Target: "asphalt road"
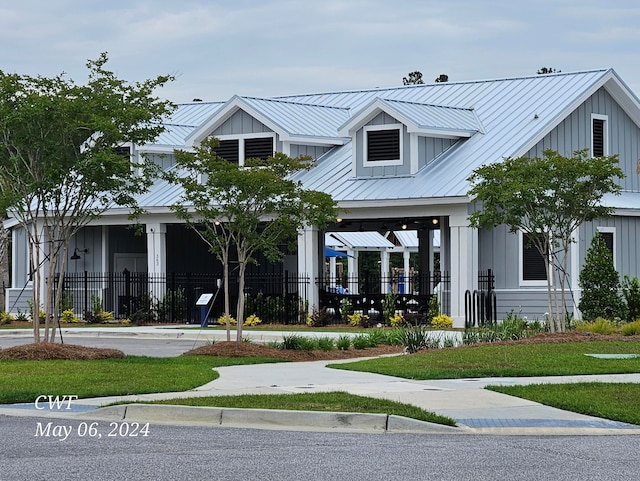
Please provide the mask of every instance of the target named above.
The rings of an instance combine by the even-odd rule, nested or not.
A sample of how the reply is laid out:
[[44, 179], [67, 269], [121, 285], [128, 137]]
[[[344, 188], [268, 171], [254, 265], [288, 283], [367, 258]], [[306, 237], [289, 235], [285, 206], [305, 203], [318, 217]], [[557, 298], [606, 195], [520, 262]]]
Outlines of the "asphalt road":
[[[308, 479], [316, 481], [363, 480], [407, 481], [412, 480], [490, 481], [501, 480], [595, 480], [612, 481], [637, 479], [640, 463], [637, 453], [638, 440], [635, 436], [560, 437], [445, 435], [364, 434], [276, 431], [182, 426], [150, 425], [144, 437], [139, 429], [136, 437], [124, 436], [132, 427], [103, 421], [96, 425], [75, 420], [0, 417], [2, 440], [0, 463], [0, 480], [119, 480], [128, 479], [161, 481], [190, 480], [241, 480], [280, 481]], [[51, 422], [50, 431], [67, 426], [71, 432], [65, 440], [45, 435], [46, 424]]]

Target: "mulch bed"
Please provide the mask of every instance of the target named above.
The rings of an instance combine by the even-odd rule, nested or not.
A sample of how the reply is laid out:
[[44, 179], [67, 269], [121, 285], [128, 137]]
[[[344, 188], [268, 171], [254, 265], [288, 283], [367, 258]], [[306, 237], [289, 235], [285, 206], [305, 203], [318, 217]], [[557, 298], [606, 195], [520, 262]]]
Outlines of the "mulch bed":
[[211, 345], [207, 345], [188, 351], [183, 355], [205, 355], [225, 357], [263, 357], [281, 359], [286, 359], [292, 361], [306, 361], [329, 360], [350, 359], [362, 357], [371, 357], [389, 354], [399, 354], [403, 352], [402, 348], [395, 346], [379, 346], [374, 348], [341, 350], [324, 351], [320, 350], [307, 351], [303, 350], [287, 350], [279, 349], [265, 345], [245, 342], [238, 343], [237, 342], [217, 342]]
[[116, 349], [86, 347], [78, 345], [53, 343], [49, 342], [41, 342], [11, 347], [4, 349], [0, 349], [0, 359], [27, 360], [88, 360], [114, 358], [124, 358], [125, 354], [121, 351]]
[[[403, 349], [396, 346], [382, 346], [359, 350], [354, 349], [325, 351], [317, 350], [311, 351], [283, 350], [265, 345], [247, 342], [217, 342], [188, 351], [183, 355], [198, 355], [228, 357], [257, 357], [283, 359], [300, 362], [305, 361], [331, 360], [350, 359], [386, 355], [401, 354]], [[0, 359], [35, 360], [51, 360], [55, 359], [76, 360], [87, 360], [125, 357], [124, 353], [118, 349], [95, 348], [76, 345], [45, 342], [41, 342], [0, 349]], [[573, 331], [562, 333], [548, 333], [540, 334], [516, 341], [508, 341], [493, 343], [494, 345], [507, 344], [560, 343], [573, 342], [606, 341], [621, 341], [640, 342], [640, 336], [604, 335], [578, 331]], [[488, 344], [477, 344], [463, 347], [470, 348], [481, 346]]]

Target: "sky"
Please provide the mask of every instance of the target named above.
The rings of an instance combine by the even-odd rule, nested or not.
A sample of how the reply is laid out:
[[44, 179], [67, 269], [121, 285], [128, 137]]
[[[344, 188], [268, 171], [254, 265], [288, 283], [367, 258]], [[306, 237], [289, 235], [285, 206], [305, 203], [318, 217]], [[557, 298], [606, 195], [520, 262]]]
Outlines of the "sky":
[[257, 97], [398, 86], [409, 72], [420, 71], [428, 84], [441, 74], [447, 74], [451, 82], [533, 75], [543, 66], [566, 72], [612, 67], [635, 93], [640, 97], [640, 2], [634, 0], [199, 0], [0, 0], [0, 71], [50, 78], [63, 72], [78, 85], [87, 82], [86, 62], [108, 51], [108, 68], [122, 79], [133, 82], [170, 74], [177, 78], [156, 94], [174, 102], [189, 102], [196, 98], [208, 101], [224, 101], [236, 94]]

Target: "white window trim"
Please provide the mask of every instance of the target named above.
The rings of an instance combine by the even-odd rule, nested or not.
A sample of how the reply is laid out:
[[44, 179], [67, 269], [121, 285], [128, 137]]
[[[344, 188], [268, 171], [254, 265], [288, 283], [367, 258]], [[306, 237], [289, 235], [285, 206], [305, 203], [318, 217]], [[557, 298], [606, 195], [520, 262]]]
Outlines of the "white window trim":
[[273, 145], [274, 151], [272, 152], [272, 156], [275, 152], [277, 141], [277, 137], [275, 132], [258, 132], [256, 133], [241, 134], [225, 135], [214, 135], [219, 141], [226, 140], [239, 140], [238, 152], [239, 162], [239, 166], [244, 166], [245, 158], [245, 139], [266, 138], [271, 137], [273, 140]]
[[[391, 124], [371, 125], [363, 127], [363, 166], [368, 167], [394, 166], [403, 164], [403, 124], [399, 123]], [[379, 131], [382, 130], [399, 130], [399, 152], [400, 158], [395, 159], [372, 161], [368, 161], [368, 131]]]
[[617, 251], [616, 246], [616, 228], [614, 227], [597, 227], [597, 231], [603, 233], [612, 233], [613, 235], [613, 261], [614, 267], [617, 271], [616, 258]]
[[593, 157], [594, 148], [593, 141], [594, 137], [593, 128], [593, 121], [595, 119], [604, 121], [603, 130], [603, 152], [604, 156], [609, 156], [609, 133], [608, 131], [609, 127], [608, 116], [606, 115], [592, 113], [591, 116], [590, 126], [591, 134], [591, 156]]
[[[518, 261], [519, 277], [519, 285], [523, 287], [538, 287], [547, 286], [547, 280], [524, 280], [524, 270], [523, 266], [524, 256], [524, 243], [523, 236], [524, 232], [520, 230], [518, 233], [518, 251], [519, 257]], [[553, 285], [553, 267], [551, 264], [549, 265], [551, 272], [547, 274], [551, 279], [551, 285]]]

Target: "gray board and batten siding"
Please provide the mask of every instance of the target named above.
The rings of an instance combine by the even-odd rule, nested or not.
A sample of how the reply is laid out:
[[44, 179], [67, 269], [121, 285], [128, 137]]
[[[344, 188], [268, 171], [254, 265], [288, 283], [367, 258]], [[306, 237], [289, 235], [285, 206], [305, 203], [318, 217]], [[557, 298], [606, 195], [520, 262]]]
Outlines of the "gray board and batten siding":
[[[621, 167], [627, 176], [619, 181], [624, 191], [640, 191], [640, 177], [636, 171], [636, 163], [640, 155], [640, 129], [606, 91], [601, 88], [577, 108], [525, 155], [532, 157], [541, 157], [548, 148], [569, 157], [574, 151], [591, 147], [591, 130], [592, 114], [607, 115], [608, 155], [618, 154]], [[521, 266], [514, 267], [514, 259], [520, 261], [521, 241], [517, 233], [510, 233], [504, 225], [488, 230], [479, 231], [479, 269], [492, 268], [495, 274], [499, 316], [512, 311], [525, 315], [530, 319], [542, 319], [548, 310], [546, 286], [522, 285]], [[569, 311], [573, 309], [575, 295], [579, 293], [578, 275], [595, 232], [599, 229], [614, 233], [613, 237], [615, 258], [614, 263], [621, 275], [640, 276], [640, 257], [638, 253], [638, 239], [640, 235], [640, 217], [617, 215], [610, 218], [585, 223], [580, 227], [577, 241], [579, 254], [578, 272], [572, 273], [567, 288], [567, 298]]]

